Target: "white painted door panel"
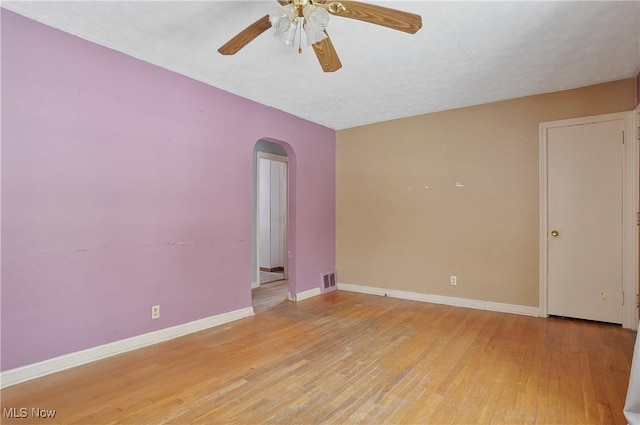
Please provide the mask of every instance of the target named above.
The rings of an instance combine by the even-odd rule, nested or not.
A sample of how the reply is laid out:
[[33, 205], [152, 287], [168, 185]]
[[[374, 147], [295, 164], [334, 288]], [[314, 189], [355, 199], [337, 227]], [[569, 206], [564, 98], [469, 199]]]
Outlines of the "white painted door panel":
[[[548, 314], [616, 323], [622, 323], [622, 215], [623, 149], [622, 138], [624, 128], [622, 120], [549, 128], [547, 149], [548, 261]], [[558, 232], [557, 236], [551, 236], [554, 230]]]
[[287, 163], [275, 161], [271, 161], [271, 189], [270, 198], [271, 202], [270, 206], [271, 210], [270, 233], [270, 243], [271, 257], [270, 268], [284, 267], [284, 236], [283, 229], [285, 225], [286, 211], [286, 182], [285, 178]]
[[258, 216], [259, 230], [259, 261], [258, 266], [262, 268], [271, 268], [271, 259], [270, 231], [271, 215], [271, 201], [270, 197], [271, 189], [271, 174], [270, 165], [271, 161], [267, 159], [259, 158], [259, 174], [258, 187], [259, 195]]

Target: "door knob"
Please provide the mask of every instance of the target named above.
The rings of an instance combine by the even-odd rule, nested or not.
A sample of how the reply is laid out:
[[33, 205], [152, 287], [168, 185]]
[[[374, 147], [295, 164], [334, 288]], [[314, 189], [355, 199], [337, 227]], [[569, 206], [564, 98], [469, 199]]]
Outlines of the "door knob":
[[559, 234], [559, 232], [557, 230], [553, 230], [552, 232], [551, 230], [551, 234], [553, 237], [557, 237]]

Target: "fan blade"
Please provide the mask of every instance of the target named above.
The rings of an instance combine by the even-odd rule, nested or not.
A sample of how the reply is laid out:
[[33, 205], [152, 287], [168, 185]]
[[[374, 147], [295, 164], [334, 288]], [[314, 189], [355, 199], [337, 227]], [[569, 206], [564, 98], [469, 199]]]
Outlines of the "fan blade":
[[224, 55], [232, 55], [236, 53], [272, 26], [269, 20], [269, 15], [265, 15], [239, 33], [217, 50], [218, 52]]
[[277, 0], [280, 4], [281, 6], [285, 6], [291, 3], [293, 1], [291, 0]]
[[331, 12], [336, 16], [344, 17], [363, 21], [379, 25], [412, 34], [416, 33], [422, 26], [422, 20], [420, 15], [410, 13], [374, 5], [353, 1], [346, 1], [339, 0], [346, 10], [342, 10], [337, 12]]
[[327, 34], [327, 38], [319, 42], [312, 45], [313, 49], [324, 72], [334, 72], [340, 69], [342, 66], [336, 51], [325, 29], [325, 34]]

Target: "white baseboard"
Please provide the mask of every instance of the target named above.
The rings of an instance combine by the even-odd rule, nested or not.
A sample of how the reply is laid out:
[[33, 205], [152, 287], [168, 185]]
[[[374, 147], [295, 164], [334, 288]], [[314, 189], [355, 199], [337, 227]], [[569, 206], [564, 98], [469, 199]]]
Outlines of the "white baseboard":
[[321, 288], [317, 287], [306, 291], [300, 292], [296, 294], [296, 301], [300, 301], [320, 295], [321, 295]]
[[67, 369], [85, 364], [94, 361], [165, 341], [250, 316], [254, 314], [253, 307], [241, 309], [205, 318], [164, 329], [121, 340], [61, 356], [40, 362], [5, 371], [0, 374], [0, 388], [3, 388]]
[[357, 285], [342, 283], [338, 283], [338, 289], [348, 291], [403, 299], [424, 302], [477, 309], [539, 317], [540, 315], [540, 309], [536, 307], [509, 304], [447, 296], [425, 294], [399, 290], [380, 288], [361, 285]]

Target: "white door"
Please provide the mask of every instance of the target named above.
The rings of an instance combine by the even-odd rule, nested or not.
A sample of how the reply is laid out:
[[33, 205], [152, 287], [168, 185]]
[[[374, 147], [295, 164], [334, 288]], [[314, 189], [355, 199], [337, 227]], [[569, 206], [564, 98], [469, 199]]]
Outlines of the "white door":
[[614, 323], [622, 323], [623, 282], [622, 278], [623, 262], [623, 138], [624, 124], [621, 119], [591, 123], [549, 128], [547, 135], [547, 247], [548, 314]]
[[257, 178], [256, 203], [258, 207], [256, 217], [256, 261], [258, 281], [253, 287], [258, 287], [260, 281], [259, 276], [262, 269], [270, 271], [282, 271], [284, 280], [289, 278], [288, 267], [287, 221], [288, 197], [288, 157], [262, 152], [257, 152]]

